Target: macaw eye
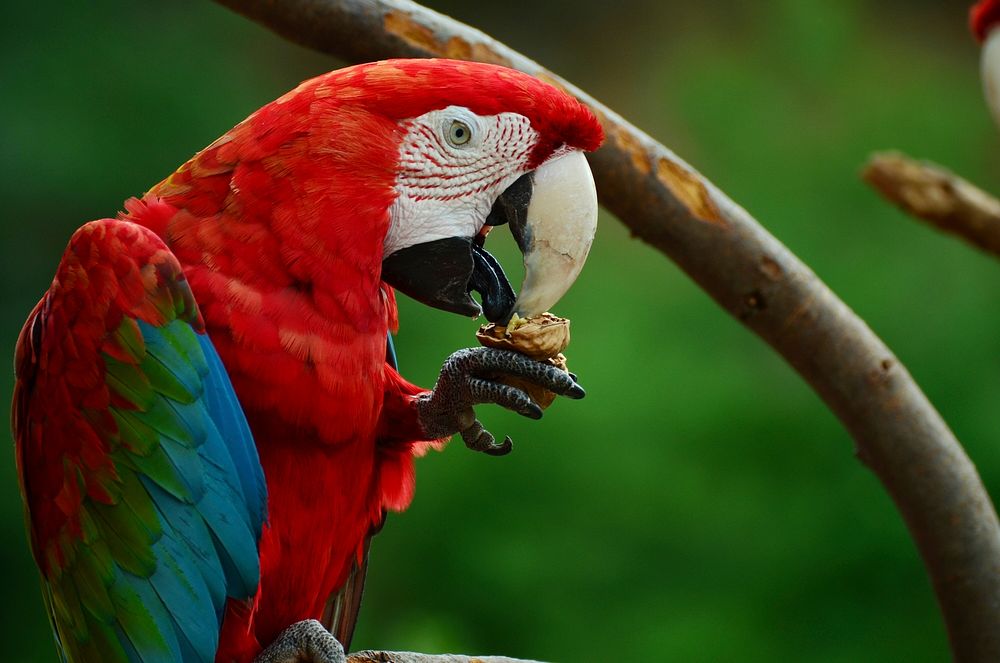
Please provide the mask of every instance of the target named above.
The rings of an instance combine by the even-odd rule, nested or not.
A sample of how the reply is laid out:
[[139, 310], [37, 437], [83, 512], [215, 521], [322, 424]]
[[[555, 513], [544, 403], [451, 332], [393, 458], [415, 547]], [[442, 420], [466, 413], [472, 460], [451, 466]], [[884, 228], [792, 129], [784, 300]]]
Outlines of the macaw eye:
[[450, 126], [447, 137], [448, 141], [452, 146], [459, 147], [465, 145], [471, 140], [472, 132], [469, 126], [463, 122], [458, 120], [453, 120]]

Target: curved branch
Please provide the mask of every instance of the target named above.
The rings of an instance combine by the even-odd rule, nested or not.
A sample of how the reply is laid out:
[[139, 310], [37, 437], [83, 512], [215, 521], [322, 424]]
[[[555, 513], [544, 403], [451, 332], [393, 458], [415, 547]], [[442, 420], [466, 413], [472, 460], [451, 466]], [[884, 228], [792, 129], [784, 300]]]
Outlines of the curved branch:
[[591, 159], [602, 202], [636, 235], [668, 256], [730, 313], [775, 348], [815, 389], [855, 438], [858, 456], [875, 472], [899, 508], [922, 555], [944, 616], [954, 654], [961, 661], [1000, 661], [1000, 533], [996, 513], [976, 471], [951, 431], [892, 352], [816, 275], [739, 206], [677, 156], [588, 95], [483, 33], [406, 0], [217, 0], [299, 43], [355, 62], [394, 57], [435, 56], [470, 59], [507, 65], [548, 81], [580, 98], [601, 118], [609, 140]]
[[497, 656], [477, 656], [471, 657], [463, 655], [453, 655], [449, 654], [433, 655], [405, 652], [362, 651], [349, 655], [347, 663], [538, 663], [540, 662]]
[[1000, 200], [944, 168], [929, 162], [917, 161], [897, 152], [874, 154], [862, 171], [862, 178], [886, 198], [911, 215], [923, 220], [944, 232], [956, 235], [984, 251], [1000, 256]]

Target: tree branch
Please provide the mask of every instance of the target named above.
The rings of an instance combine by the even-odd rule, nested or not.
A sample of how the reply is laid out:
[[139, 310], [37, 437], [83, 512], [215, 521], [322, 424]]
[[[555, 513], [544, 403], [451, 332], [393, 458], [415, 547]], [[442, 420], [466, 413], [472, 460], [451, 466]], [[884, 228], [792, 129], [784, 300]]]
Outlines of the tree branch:
[[478, 656], [472, 657], [461, 655], [444, 654], [440, 655], [433, 655], [405, 652], [363, 651], [351, 654], [348, 658], [348, 663], [537, 663], [539, 662], [498, 656]]
[[1000, 256], [1000, 200], [944, 168], [933, 163], [917, 161], [899, 152], [874, 154], [862, 172], [862, 178], [886, 198], [908, 213], [927, 222], [941, 231], [959, 236], [980, 249]]
[[588, 95], [518, 53], [478, 31], [406, 0], [217, 0], [300, 44], [357, 62], [394, 57], [443, 56], [504, 64], [544, 79], [580, 98], [601, 118], [609, 140], [591, 159], [602, 202], [636, 235], [669, 257], [730, 313], [775, 348], [821, 396], [855, 438], [858, 456], [875, 472], [899, 508], [922, 555], [943, 613], [955, 658], [961, 661], [1000, 661], [1000, 525], [977, 472], [948, 427], [892, 352], [817, 276], [740, 207], [677, 156]]

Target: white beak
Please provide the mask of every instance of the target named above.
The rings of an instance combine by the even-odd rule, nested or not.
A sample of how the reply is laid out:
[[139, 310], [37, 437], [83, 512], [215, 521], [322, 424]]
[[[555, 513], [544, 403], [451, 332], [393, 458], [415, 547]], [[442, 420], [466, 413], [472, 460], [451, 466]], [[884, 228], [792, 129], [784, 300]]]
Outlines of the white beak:
[[519, 317], [527, 318], [546, 312], [560, 299], [575, 281], [584, 265], [596, 231], [598, 206], [596, 189], [591, 171], [583, 153], [575, 150], [545, 163], [534, 172], [532, 194], [527, 210], [527, 219], [519, 242], [524, 256], [525, 278], [514, 308]]
[[985, 97], [995, 122], [1000, 126], [1000, 29], [994, 28], [990, 32], [983, 44], [981, 58], [981, 73]]

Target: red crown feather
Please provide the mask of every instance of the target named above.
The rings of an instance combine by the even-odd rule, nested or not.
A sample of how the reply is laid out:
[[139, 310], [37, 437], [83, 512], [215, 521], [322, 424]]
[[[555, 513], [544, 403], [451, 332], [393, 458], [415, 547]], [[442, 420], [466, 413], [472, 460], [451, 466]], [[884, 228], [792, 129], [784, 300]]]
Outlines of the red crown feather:
[[981, 0], [970, 9], [970, 28], [973, 34], [980, 43], [985, 40], [989, 32], [996, 24], [1000, 23], [1000, 0]]

